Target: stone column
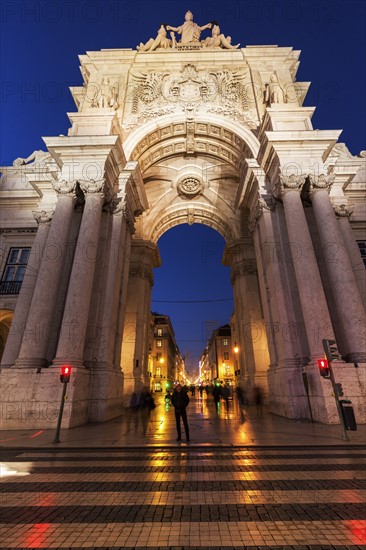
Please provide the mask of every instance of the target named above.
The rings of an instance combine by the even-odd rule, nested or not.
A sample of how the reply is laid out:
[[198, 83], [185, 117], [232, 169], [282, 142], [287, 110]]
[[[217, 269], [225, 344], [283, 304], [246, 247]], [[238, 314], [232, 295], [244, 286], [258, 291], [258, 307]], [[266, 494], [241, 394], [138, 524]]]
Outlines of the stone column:
[[240, 376], [247, 390], [259, 383], [267, 393], [267, 372], [269, 361], [267, 337], [262, 316], [257, 271], [257, 266], [252, 238], [247, 237], [234, 244], [228, 244], [224, 263], [229, 263], [232, 267], [231, 281], [233, 286], [235, 305], [235, 311], [238, 321], [239, 335], [240, 339], [241, 363], [244, 363], [244, 372]]
[[127, 399], [130, 393], [143, 384], [145, 377], [144, 372], [147, 368], [147, 354], [146, 337], [151, 305], [151, 291], [153, 284], [153, 273], [152, 268], [160, 265], [160, 257], [156, 245], [150, 242], [139, 240], [135, 240], [132, 245], [129, 276], [127, 295], [128, 294], [122, 344], [121, 366], [124, 374], [124, 393]]
[[2, 368], [10, 367], [14, 366], [15, 362], [18, 357], [26, 323], [35, 287], [43, 253], [50, 227], [50, 224], [54, 211], [41, 210], [32, 212], [38, 224], [38, 228], [35, 239], [33, 243], [23, 281], [17, 301], [13, 319], [10, 329], [1, 363]]
[[331, 176], [320, 175], [319, 177], [309, 176], [311, 184], [310, 194], [321, 244], [325, 258], [328, 276], [330, 281], [333, 297], [337, 307], [340, 326], [335, 326], [336, 335], [340, 329], [342, 334], [339, 340], [343, 342], [345, 349], [339, 350], [348, 362], [362, 363], [366, 362], [366, 343], [365, 339], [366, 329], [366, 319], [362, 301], [352, 267], [329, 196], [329, 189], [334, 181]]
[[[253, 217], [255, 221], [253, 234], [256, 246], [257, 264], [262, 267], [262, 301], [264, 309], [271, 362], [268, 373], [269, 399], [271, 412], [295, 419], [312, 418], [302, 376], [302, 366], [308, 362], [303, 350], [303, 337], [299, 338], [296, 329], [298, 323], [295, 314], [296, 309], [293, 295], [294, 289], [290, 287], [288, 280], [288, 263], [286, 255], [286, 247], [283, 242], [287, 237], [283, 217], [282, 206], [277, 203], [277, 207], [270, 201], [260, 198]], [[281, 231], [277, 228], [280, 223]]]
[[95, 267], [97, 256], [98, 242], [104, 196], [105, 179], [95, 181], [78, 181], [85, 196], [85, 204], [76, 247], [64, 311], [56, 355], [53, 364], [58, 365], [68, 362], [75, 367], [83, 367], [83, 360], [85, 339]]
[[354, 210], [354, 206], [341, 205], [334, 208], [337, 219], [349, 257], [355, 278], [357, 282], [364, 307], [366, 310], [366, 272], [364, 264], [350, 223], [350, 218]]
[[306, 180], [307, 175], [296, 176], [292, 175], [288, 177], [280, 174], [280, 196], [283, 202], [292, 260], [301, 304], [304, 326], [297, 326], [298, 330], [306, 332], [310, 356], [310, 362], [315, 363], [318, 358], [324, 355], [322, 343], [322, 338], [334, 339], [333, 329], [314, 250], [300, 195], [300, 191]]
[[76, 181], [70, 182], [63, 180], [55, 183], [55, 189], [58, 193], [58, 199], [45, 246], [24, 332], [18, 358], [15, 364], [16, 368], [23, 368], [34, 367], [38, 368], [47, 366], [48, 333], [51, 328], [59, 290], [60, 281], [62, 276], [65, 259], [68, 252], [68, 242], [75, 202], [75, 192]]

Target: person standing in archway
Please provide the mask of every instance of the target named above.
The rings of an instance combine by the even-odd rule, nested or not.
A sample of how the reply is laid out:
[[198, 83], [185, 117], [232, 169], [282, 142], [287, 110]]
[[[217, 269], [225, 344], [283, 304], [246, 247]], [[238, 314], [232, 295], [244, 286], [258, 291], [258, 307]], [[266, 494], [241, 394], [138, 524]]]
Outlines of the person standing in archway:
[[182, 390], [182, 386], [178, 383], [174, 390], [171, 400], [175, 410], [175, 414], [177, 433], [177, 441], [181, 441], [181, 418], [184, 425], [186, 440], [188, 443], [190, 440], [189, 429], [186, 409], [190, 401], [188, 394]]

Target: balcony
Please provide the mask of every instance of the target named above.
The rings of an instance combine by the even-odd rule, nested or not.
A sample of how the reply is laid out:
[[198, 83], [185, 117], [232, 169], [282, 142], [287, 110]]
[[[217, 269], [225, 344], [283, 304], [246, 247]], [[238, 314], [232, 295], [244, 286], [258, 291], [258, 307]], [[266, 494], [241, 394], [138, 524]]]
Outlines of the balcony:
[[19, 294], [22, 283], [22, 281], [1, 281], [0, 284], [0, 295], [14, 295]]

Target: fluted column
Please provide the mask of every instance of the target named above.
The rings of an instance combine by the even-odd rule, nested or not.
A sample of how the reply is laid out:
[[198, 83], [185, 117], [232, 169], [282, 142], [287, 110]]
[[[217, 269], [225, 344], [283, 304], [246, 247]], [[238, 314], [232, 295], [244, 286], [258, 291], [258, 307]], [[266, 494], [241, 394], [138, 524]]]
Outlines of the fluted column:
[[38, 368], [47, 366], [48, 335], [52, 325], [52, 321], [58, 297], [59, 286], [62, 275], [66, 255], [68, 251], [68, 242], [75, 202], [75, 192], [76, 181], [70, 182], [63, 180], [54, 184], [55, 189], [58, 193], [58, 199], [45, 246], [24, 332], [18, 358], [15, 365], [18, 368], [38, 367]]
[[350, 218], [352, 215], [354, 210], [354, 206], [341, 205], [339, 206], [334, 206], [334, 210], [337, 217], [337, 221], [339, 225], [349, 257], [353, 271], [363, 303], [364, 308], [366, 309], [366, 272], [364, 264], [350, 223]]
[[366, 362], [366, 319], [362, 301], [352, 267], [329, 196], [329, 190], [333, 181], [331, 176], [321, 175], [319, 177], [309, 176], [311, 184], [310, 194], [320, 239], [325, 258], [327, 271], [332, 289], [333, 296], [338, 312], [340, 327], [335, 327], [335, 331], [342, 330], [341, 340], [345, 348], [341, 352], [348, 362]]
[[40, 266], [43, 253], [50, 227], [50, 224], [54, 211], [37, 210], [32, 213], [38, 224], [38, 229], [31, 250], [27, 266], [18, 298], [13, 318], [2, 359], [1, 368], [12, 367], [18, 357], [24, 331]]
[[78, 181], [85, 196], [85, 204], [77, 242], [64, 311], [56, 355], [53, 364], [58, 365], [69, 361], [75, 366], [83, 366], [83, 356], [87, 324], [97, 253], [102, 209], [104, 198], [105, 179], [95, 181]]
[[288, 232], [289, 244], [301, 305], [304, 322], [304, 326], [297, 329], [305, 331], [309, 348], [311, 363], [323, 355], [322, 338], [333, 339], [334, 335], [327, 304], [309, 230], [300, 195], [300, 191], [306, 180], [306, 175], [294, 176], [296, 175], [286, 176], [280, 175], [279, 188], [276, 192], [276, 196], [281, 198], [284, 206], [286, 223]]

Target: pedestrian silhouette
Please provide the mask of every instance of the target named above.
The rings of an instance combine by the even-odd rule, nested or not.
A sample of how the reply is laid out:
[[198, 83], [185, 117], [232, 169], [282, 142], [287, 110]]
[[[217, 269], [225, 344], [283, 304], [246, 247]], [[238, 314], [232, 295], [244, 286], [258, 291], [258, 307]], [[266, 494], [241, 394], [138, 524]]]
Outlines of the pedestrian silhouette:
[[190, 400], [187, 392], [183, 390], [181, 385], [178, 383], [174, 390], [171, 400], [175, 410], [175, 414], [177, 434], [177, 441], [181, 441], [181, 419], [182, 419], [184, 426], [187, 443], [190, 441], [189, 430], [187, 415], [186, 409], [188, 405]]
[[151, 411], [155, 408], [155, 404], [154, 399], [152, 395], [147, 386], [144, 386], [141, 391], [139, 398], [139, 406], [138, 410], [140, 417], [142, 428], [143, 435], [146, 435], [147, 431], [148, 424], [150, 419]]
[[258, 416], [263, 414], [263, 394], [261, 386], [255, 385], [253, 389], [254, 402], [256, 406], [256, 410]]
[[216, 411], [219, 412], [219, 405], [222, 393], [222, 389], [220, 384], [216, 384], [213, 388], [212, 393], [215, 404]]
[[240, 417], [240, 423], [244, 423], [246, 419], [245, 414], [245, 407], [247, 406], [247, 402], [245, 390], [244, 390], [239, 386], [237, 386], [236, 390], [236, 394], [238, 402]]

